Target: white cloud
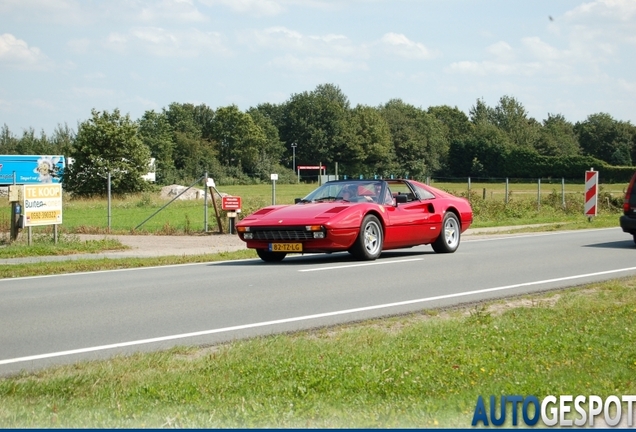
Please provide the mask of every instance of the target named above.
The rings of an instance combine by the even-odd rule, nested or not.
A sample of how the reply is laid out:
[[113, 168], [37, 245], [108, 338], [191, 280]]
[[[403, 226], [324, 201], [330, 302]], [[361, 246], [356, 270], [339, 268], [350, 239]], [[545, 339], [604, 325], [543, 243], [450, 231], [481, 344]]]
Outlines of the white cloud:
[[[320, 0], [199, 0], [199, 2], [209, 6], [213, 6], [220, 5], [229, 8], [236, 13], [257, 16], [277, 16], [295, 9], [305, 8], [308, 9], [315, 9], [330, 12], [335, 12], [341, 9], [347, 5], [348, 1]], [[367, 0], [362, 0], [363, 3]]]
[[207, 6], [221, 5], [228, 7], [235, 12], [245, 14], [269, 16], [274, 16], [282, 13], [285, 9], [281, 1], [269, 0], [199, 0], [204, 4], [209, 5]]
[[523, 44], [534, 57], [541, 60], [550, 61], [554, 61], [562, 59], [566, 56], [566, 53], [562, 52], [543, 41], [538, 37], [529, 37], [521, 39]]
[[325, 71], [341, 73], [347, 73], [356, 70], [363, 70], [367, 68], [366, 63], [351, 61], [336, 57], [318, 56], [313, 56], [299, 57], [291, 55], [287, 55], [282, 57], [278, 57], [272, 60], [269, 64], [277, 68], [292, 72], [301, 73], [308, 73], [316, 71]]
[[30, 23], [41, 21], [62, 24], [81, 24], [86, 22], [87, 17], [82, 11], [79, 3], [74, 0], [0, 0], [0, 13], [4, 15], [11, 15], [13, 19], [20, 21], [26, 21]]
[[513, 64], [499, 63], [491, 61], [483, 61], [479, 62], [475, 61], [460, 61], [452, 63], [448, 68], [449, 71], [454, 72], [467, 74], [484, 76], [497, 75], [510, 75], [518, 73], [520, 69], [518, 65]]
[[574, 55], [580, 59], [594, 64], [605, 62], [618, 56], [623, 45], [627, 44], [626, 50], [633, 50], [636, 43], [636, 0], [597, 0], [585, 3], [569, 11], [564, 14], [564, 26], [570, 40], [570, 46]]
[[380, 43], [384, 48], [387, 53], [390, 53], [404, 58], [416, 60], [424, 60], [431, 59], [437, 56], [437, 53], [429, 49], [423, 44], [409, 40], [405, 35], [396, 33], [387, 33], [381, 38]]
[[67, 44], [71, 51], [78, 54], [83, 54], [88, 52], [91, 44], [90, 40], [87, 38], [80, 38], [78, 39], [73, 39], [68, 41]]
[[166, 20], [184, 22], [202, 22], [209, 19], [198, 10], [191, 0], [163, 0], [159, 2], [151, 2], [144, 5], [139, 13], [140, 19], [145, 22], [154, 22], [160, 20]]
[[198, 30], [172, 31], [157, 27], [139, 27], [131, 30], [127, 33], [111, 33], [103, 44], [108, 48], [119, 53], [143, 53], [159, 57], [196, 57], [207, 54], [228, 54], [229, 50], [224, 46], [221, 34], [214, 32], [203, 32]]
[[73, 95], [82, 98], [94, 99], [97, 98], [113, 98], [118, 93], [111, 89], [104, 88], [90, 87], [73, 87], [72, 90]]
[[263, 48], [288, 52], [304, 53], [308, 55], [319, 57], [345, 57], [364, 58], [368, 57], [368, 50], [362, 46], [356, 46], [345, 36], [336, 34], [318, 35], [312, 35], [306, 36], [296, 31], [283, 27], [274, 27], [263, 30], [251, 32], [241, 38], [254, 49], [259, 49]]
[[49, 59], [36, 47], [29, 47], [26, 41], [18, 39], [10, 33], [0, 34], [0, 64], [7, 67], [27, 70], [40, 69], [46, 69], [49, 65]]
[[510, 61], [514, 60], [515, 56], [514, 50], [512, 48], [509, 44], [503, 41], [500, 41], [487, 47], [486, 51], [489, 53], [499, 61]]

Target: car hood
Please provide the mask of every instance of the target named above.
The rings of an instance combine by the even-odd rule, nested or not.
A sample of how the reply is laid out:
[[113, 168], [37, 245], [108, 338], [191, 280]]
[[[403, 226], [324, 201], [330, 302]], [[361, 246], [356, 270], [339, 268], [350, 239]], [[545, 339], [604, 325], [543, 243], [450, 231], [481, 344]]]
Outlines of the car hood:
[[243, 219], [238, 225], [278, 225], [282, 223], [286, 224], [304, 224], [314, 222], [324, 222], [341, 213], [351, 208], [353, 204], [341, 203], [308, 203], [306, 204], [301, 204], [281, 206], [271, 206], [263, 208]]

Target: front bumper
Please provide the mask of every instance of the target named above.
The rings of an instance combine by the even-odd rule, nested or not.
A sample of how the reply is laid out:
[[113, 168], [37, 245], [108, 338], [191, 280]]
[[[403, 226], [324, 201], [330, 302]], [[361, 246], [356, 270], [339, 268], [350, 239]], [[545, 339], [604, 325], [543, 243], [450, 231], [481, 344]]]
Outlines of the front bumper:
[[338, 229], [336, 230], [327, 230], [325, 238], [319, 239], [308, 239], [304, 240], [296, 239], [291, 239], [287, 240], [281, 239], [264, 240], [244, 239], [241, 235], [241, 239], [245, 241], [248, 248], [255, 249], [269, 249], [270, 243], [302, 243], [303, 253], [320, 253], [329, 252], [346, 251], [351, 248], [358, 235], [358, 229]]

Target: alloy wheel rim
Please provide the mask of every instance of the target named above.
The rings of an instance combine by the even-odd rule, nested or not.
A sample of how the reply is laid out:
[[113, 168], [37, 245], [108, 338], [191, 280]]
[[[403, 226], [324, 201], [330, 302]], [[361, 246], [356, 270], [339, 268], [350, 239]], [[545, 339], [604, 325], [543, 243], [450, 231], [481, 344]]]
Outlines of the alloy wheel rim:
[[373, 255], [377, 253], [380, 246], [380, 238], [381, 236], [379, 227], [375, 222], [371, 222], [365, 227], [364, 236], [364, 241], [365, 247], [368, 253]]
[[459, 241], [458, 234], [458, 226], [454, 218], [449, 218], [446, 222], [444, 227], [445, 231], [445, 237], [447, 245], [451, 247], [455, 247]]

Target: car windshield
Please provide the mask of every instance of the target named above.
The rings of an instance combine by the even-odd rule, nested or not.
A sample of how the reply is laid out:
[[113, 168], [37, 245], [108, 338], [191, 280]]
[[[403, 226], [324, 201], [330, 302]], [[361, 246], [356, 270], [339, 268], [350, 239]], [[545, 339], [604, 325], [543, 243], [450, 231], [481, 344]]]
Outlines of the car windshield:
[[333, 201], [356, 202], [361, 202], [366, 201], [370, 202], [377, 201], [377, 197], [379, 197], [383, 187], [383, 182], [377, 181], [370, 181], [366, 182], [362, 181], [348, 182], [339, 181], [326, 183], [313, 191], [301, 200], [301, 202], [316, 202]]

